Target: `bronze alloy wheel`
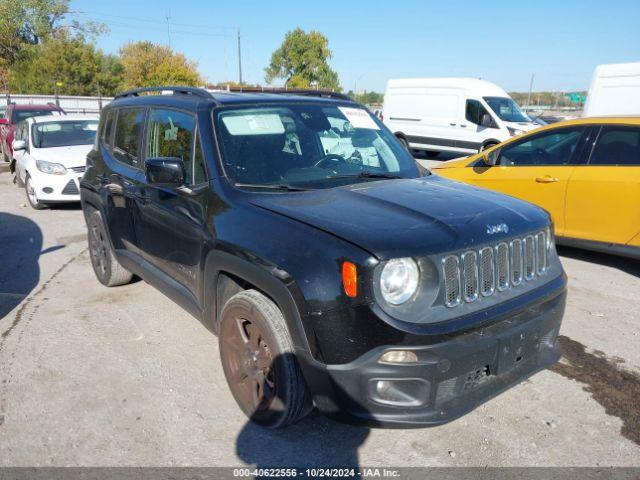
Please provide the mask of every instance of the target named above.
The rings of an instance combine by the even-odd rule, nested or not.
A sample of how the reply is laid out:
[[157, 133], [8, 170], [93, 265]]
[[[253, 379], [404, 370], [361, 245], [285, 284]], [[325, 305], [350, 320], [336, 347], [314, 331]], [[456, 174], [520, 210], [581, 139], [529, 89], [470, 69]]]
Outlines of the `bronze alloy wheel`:
[[219, 345], [222, 364], [229, 387], [237, 403], [244, 413], [255, 423], [270, 428], [280, 428], [295, 422], [307, 414], [312, 408], [303, 377], [294, 354], [291, 339], [282, 313], [271, 300], [256, 290], [245, 290], [231, 297], [224, 306], [221, 315], [219, 334]]

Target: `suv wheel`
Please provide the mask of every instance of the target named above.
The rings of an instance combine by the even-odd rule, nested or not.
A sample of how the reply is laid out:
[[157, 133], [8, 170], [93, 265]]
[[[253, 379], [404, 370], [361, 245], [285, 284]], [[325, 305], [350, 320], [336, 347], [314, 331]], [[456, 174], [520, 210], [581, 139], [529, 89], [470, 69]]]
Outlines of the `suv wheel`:
[[41, 210], [46, 208], [46, 204], [45, 204], [37, 198], [37, 193], [35, 189], [32, 184], [30, 176], [27, 173], [24, 186], [27, 198], [29, 203], [31, 207], [37, 210]]
[[98, 279], [103, 285], [111, 287], [129, 283], [133, 277], [132, 273], [123, 268], [116, 259], [106, 233], [100, 212], [96, 210], [91, 210], [88, 214], [87, 219], [89, 248], [92, 266], [95, 274]]
[[281, 428], [294, 423], [309, 413], [312, 406], [303, 376], [294, 354], [293, 344], [282, 313], [270, 299], [255, 290], [246, 290], [235, 295], [226, 302], [221, 313], [219, 336], [219, 345], [222, 364], [229, 387], [238, 405], [253, 422], [269, 428]]

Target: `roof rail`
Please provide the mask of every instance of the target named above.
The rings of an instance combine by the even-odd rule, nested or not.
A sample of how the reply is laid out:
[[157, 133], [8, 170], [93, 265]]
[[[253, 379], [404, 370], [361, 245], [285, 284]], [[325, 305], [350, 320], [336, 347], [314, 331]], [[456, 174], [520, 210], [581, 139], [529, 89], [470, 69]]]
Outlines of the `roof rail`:
[[160, 86], [156, 87], [144, 87], [126, 91], [120, 93], [115, 96], [115, 99], [129, 97], [138, 97], [141, 93], [154, 92], [163, 92], [168, 91], [173, 92], [174, 95], [189, 95], [211, 99], [211, 94], [206, 90], [202, 88], [182, 86]]
[[304, 89], [275, 87], [254, 87], [222, 86], [215, 91], [223, 92], [227, 91], [237, 93], [260, 93], [283, 94], [297, 95], [339, 99], [353, 101], [350, 97], [345, 94], [329, 90]]

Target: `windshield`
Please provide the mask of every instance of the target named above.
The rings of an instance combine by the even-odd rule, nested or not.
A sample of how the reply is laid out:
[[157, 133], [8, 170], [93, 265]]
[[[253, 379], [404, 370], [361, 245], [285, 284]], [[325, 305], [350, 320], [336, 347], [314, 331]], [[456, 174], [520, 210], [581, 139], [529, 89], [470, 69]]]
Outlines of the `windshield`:
[[36, 116], [41, 116], [52, 115], [59, 112], [49, 109], [44, 110], [14, 110], [13, 115], [12, 123], [16, 124], [28, 118]]
[[222, 151], [225, 171], [234, 182], [243, 186], [284, 186], [304, 188], [328, 188], [344, 184], [380, 178], [415, 178], [419, 176], [419, 171], [411, 155], [379, 121], [363, 108], [355, 107], [317, 105], [305, 103], [301, 104], [222, 109], [216, 116], [216, 124]]
[[520, 107], [511, 98], [505, 97], [484, 97], [484, 99], [501, 120], [509, 122], [531, 122], [531, 119], [521, 111]]
[[34, 146], [38, 148], [46, 148], [67, 146], [88, 145], [93, 145], [98, 125], [98, 120], [79, 120], [77, 121], [64, 121], [40, 123], [32, 125], [32, 138]]

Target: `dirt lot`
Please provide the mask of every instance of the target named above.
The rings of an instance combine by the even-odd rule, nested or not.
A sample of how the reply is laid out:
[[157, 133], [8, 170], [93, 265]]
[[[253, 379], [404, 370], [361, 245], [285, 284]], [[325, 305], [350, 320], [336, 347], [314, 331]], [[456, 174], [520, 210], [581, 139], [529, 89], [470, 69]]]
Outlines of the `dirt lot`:
[[25, 193], [14, 186], [8, 173], [0, 173], [0, 466], [47, 465], [252, 465], [265, 466], [347, 465], [386, 466], [532, 466], [640, 465], [640, 262], [561, 248], [562, 260], [570, 278], [568, 306], [561, 333], [565, 357], [555, 368], [538, 374], [457, 421], [435, 429], [389, 430], [358, 428], [335, 423], [316, 414], [283, 432], [267, 432], [250, 424], [236, 406], [226, 386], [219, 360], [217, 341], [198, 322], [142, 281], [109, 290], [96, 282], [89, 263], [82, 212], [75, 206], [36, 212], [26, 205]]

